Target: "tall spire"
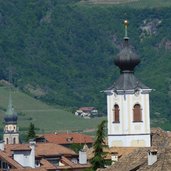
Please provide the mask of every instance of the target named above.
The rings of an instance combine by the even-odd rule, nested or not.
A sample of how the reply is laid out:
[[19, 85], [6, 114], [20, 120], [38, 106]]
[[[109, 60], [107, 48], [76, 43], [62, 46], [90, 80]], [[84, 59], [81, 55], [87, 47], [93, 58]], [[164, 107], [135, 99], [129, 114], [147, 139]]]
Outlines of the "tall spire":
[[9, 96], [8, 105], [5, 115], [4, 120], [6, 124], [9, 123], [17, 123], [17, 114], [14, 110], [12, 103], [11, 87], [12, 73], [11, 68], [9, 68], [9, 88], [8, 86], [9, 92]]
[[14, 113], [14, 109], [12, 105], [12, 101], [11, 90], [10, 90], [9, 94], [9, 98], [8, 107], [6, 113], [8, 115], [13, 115]]
[[10, 63], [9, 70], [9, 79], [8, 77], [9, 81], [9, 88], [8, 86], [9, 90], [9, 96], [8, 107], [6, 113], [8, 115], [13, 115], [14, 113], [14, 109], [12, 103], [12, 97], [11, 92], [12, 86], [11, 88], [12, 80], [12, 72], [11, 65]]

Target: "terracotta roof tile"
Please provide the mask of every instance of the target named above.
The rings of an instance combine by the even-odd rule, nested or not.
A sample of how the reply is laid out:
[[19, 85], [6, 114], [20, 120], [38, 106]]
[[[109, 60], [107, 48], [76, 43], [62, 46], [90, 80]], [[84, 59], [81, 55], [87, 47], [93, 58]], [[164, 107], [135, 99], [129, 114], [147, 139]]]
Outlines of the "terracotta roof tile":
[[29, 144], [6, 144], [5, 147], [5, 153], [9, 154], [8, 155], [8, 156], [12, 156], [12, 151], [20, 150], [23, 151], [27, 150], [31, 150], [29, 146]]
[[58, 166], [54, 165], [45, 159], [41, 159], [40, 162], [41, 167], [33, 169], [29, 168], [24, 168], [10, 157], [8, 156], [12, 156], [12, 151], [19, 150], [30, 150], [29, 144], [19, 144], [9, 145], [5, 145], [5, 150], [4, 152], [0, 151], [0, 157], [4, 159], [8, 163], [12, 165], [14, 167], [10, 170], [13, 171], [32, 171], [36, 170], [39, 171], [54, 170], [58, 169], [60, 170], [64, 170], [78, 168], [89, 168], [90, 166], [90, 164], [81, 165], [80, 163], [76, 164], [72, 162], [67, 158], [64, 156], [77, 156], [77, 154], [72, 150], [61, 145], [52, 143], [37, 143], [36, 146], [35, 151], [36, 149], [36, 157], [41, 157], [46, 156], [44, 157], [57, 156], [62, 156], [61, 160], [64, 164], [65, 162], [65, 166]]
[[56, 167], [48, 161], [44, 159], [41, 159], [40, 162], [43, 168], [50, 169], [56, 169]]
[[47, 171], [47, 169], [43, 168], [25, 168], [21, 169], [10, 169], [10, 171]]
[[49, 142], [55, 143], [58, 144], [65, 144], [80, 143], [82, 144], [87, 143], [93, 143], [94, 141], [92, 137], [90, 136], [78, 133], [61, 133], [57, 134], [45, 134], [43, 135], [45, 139]]
[[[36, 146], [36, 157], [41, 156], [46, 156], [61, 155], [61, 154], [68, 155], [76, 155], [76, 153], [72, 150], [61, 145], [52, 143], [37, 143]], [[14, 145], [10, 144], [12, 145], [5, 145], [5, 152], [10, 156], [12, 156], [12, 151], [19, 150], [30, 150], [29, 144], [12, 144]]]
[[95, 109], [95, 107], [82, 107], [78, 109], [81, 110], [84, 112], [89, 112]]
[[76, 153], [72, 150], [61, 145], [56, 144], [52, 143], [37, 143], [36, 146], [36, 156], [45, 156], [60, 155], [62, 154], [67, 155], [76, 155]]
[[92, 166], [88, 163], [86, 164], [81, 164], [77, 163], [77, 164], [72, 162], [68, 159], [66, 157], [62, 156], [62, 159], [63, 163], [64, 163], [72, 168], [88, 168]]
[[[144, 147], [138, 148], [132, 152], [128, 154], [122, 155], [124, 156], [120, 158], [120, 160], [110, 167], [109, 167], [105, 169], [99, 169], [97, 170], [110, 171], [130, 171], [135, 170], [140, 171], [169, 171], [171, 167], [171, 137], [168, 136], [167, 132], [166, 132], [159, 128], [155, 129], [152, 129], [152, 147]], [[152, 165], [148, 165], [148, 161], [147, 163], [148, 158], [147, 155], [149, 150], [157, 150], [157, 161]]]
[[2, 151], [0, 151], [0, 158], [4, 160], [13, 167], [19, 169], [19, 168], [23, 168], [20, 164], [15, 161]]

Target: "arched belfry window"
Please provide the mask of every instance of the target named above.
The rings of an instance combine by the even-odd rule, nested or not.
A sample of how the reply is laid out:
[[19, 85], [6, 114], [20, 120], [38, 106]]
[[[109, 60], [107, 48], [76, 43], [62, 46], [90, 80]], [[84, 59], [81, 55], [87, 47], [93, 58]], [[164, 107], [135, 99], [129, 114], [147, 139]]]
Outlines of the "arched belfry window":
[[118, 123], [119, 123], [120, 120], [119, 115], [119, 107], [116, 103], [114, 106], [113, 113], [113, 122]]
[[133, 122], [141, 122], [142, 120], [142, 115], [141, 106], [139, 104], [135, 104], [133, 110]]
[[9, 144], [9, 141], [7, 137], [6, 140], [6, 144]]

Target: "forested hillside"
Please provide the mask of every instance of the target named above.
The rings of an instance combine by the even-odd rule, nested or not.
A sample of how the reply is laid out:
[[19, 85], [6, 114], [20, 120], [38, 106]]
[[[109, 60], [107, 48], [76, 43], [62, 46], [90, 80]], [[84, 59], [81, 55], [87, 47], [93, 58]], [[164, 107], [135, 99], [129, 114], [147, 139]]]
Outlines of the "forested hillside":
[[22, 90], [35, 97], [51, 104], [56, 104], [65, 107], [70, 107], [74, 109], [81, 106], [96, 106], [101, 112], [106, 113], [106, 96], [101, 91], [109, 87], [119, 75], [119, 69], [113, 65], [113, 59], [122, 47], [122, 39], [124, 34], [123, 25], [123, 21], [126, 17], [129, 21], [129, 27], [128, 32], [131, 44], [135, 49], [141, 59], [141, 63], [136, 70], [136, 74], [146, 85], [156, 90], [151, 93], [151, 111], [152, 123], [155, 127], [160, 121], [160, 126], [171, 128], [169, 121], [171, 118], [171, 54], [171, 17], [170, 8], [159, 7], [151, 9], [141, 8], [134, 8], [122, 6], [100, 5], [88, 5], [79, 3], [79, 0], [41, 0], [17, 1], [0, 1], [0, 79], [8, 80], [8, 74], [9, 66], [11, 66], [13, 75], [13, 83]]

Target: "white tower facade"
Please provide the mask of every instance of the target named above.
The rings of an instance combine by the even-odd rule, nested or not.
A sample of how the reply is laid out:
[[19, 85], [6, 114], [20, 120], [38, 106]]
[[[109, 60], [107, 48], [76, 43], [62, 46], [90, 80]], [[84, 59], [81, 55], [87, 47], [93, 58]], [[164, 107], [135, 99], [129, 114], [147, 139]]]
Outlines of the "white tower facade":
[[109, 147], [151, 147], [150, 121], [150, 115], [149, 94], [152, 90], [146, 86], [135, 77], [134, 72], [134, 68], [139, 64], [140, 60], [137, 55], [133, 52], [128, 43], [127, 30], [127, 21], [125, 27], [124, 47], [120, 52], [115, 60], [115, 64], [120, 68], [121, 73], [119, 77], [113, 85], [105, 91], [107, 94], [107, 106], [108, 128], [108, 143]]

